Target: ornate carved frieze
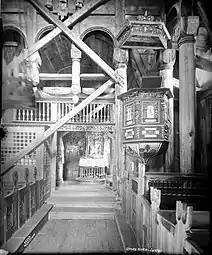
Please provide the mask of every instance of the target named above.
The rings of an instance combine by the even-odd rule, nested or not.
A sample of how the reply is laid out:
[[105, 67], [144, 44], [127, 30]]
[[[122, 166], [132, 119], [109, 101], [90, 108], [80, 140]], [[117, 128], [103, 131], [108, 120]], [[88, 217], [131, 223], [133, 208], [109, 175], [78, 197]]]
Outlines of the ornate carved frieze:
[[67, 125], [63, 125], [59, 130], [60, 131], [84, 131], [101, 132], [113, 132], [114, 130], [114, 129], [113, 125], [73, 125], [65, 124]]
[[160, 69], [164, 70], [167, 69], [172, 69], [174, 65], [176, 58], [176, 50], [174, 49], [167, 49], [163, 51], [160, 51]]
[[138, 16], [137, 20], [132, 21], [127, 19], [122, 29], [117, 36], [118, 44], [119, 47], [124, 48], [143, 48], [148, 49], [146, 48], [155, 49], [166, 49], [167, 47], [167, 41], [171, 39], [171, 38], [168, 31], [165, 26], [164, 22], [155, 20], [154, 16], [148, 16], [146, 12], [144, 16]]
[[133, 99], [143, 99], [158, 98], [162, 98], [166, 95], [169, 98], [173, 97], [173, 96], [168, 88], [159, 88], [154, 89], [150, 88], [146, 89], [140, 89], [134, 88], [136, 89], [132, 89], [127, 92], [122, 94], [119, 97], [118, 95], [118, 99], [122, 100], [125, 102], [131, 101]]

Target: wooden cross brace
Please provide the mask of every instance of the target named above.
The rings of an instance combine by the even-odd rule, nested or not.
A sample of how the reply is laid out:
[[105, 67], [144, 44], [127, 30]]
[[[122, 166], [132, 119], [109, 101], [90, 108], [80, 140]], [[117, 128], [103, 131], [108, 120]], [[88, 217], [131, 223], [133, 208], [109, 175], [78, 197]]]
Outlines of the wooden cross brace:
[[38, 0], [25, 0], [32, 4], [46, 20], [51, 22], [55, 25], [56, 25], [58, 29], [66, 35], [75, 45], [92, 59], [99, 67], [103, 69], [103, 71], [109, 75], [114, 82], [123, 86], [124, 82], [122, 77], [118, 74], [105, 62], [90, 48], [83, 41], [78, 38], [74, 36], [70, 29], [67, 26], [67, 25], [62, 22], [55, 16]]

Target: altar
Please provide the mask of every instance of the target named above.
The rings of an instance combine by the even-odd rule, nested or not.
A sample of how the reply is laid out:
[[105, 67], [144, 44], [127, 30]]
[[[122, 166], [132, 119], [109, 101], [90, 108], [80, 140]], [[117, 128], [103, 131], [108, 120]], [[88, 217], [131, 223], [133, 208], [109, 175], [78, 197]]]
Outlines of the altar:
[[106, 171], [109, 165], [108, 160], [108, 151], [109, 143], [108, 145], [109, 140], [108, 140], [101, 134], [96, 133], [94, 134], [90, 133], [92, 134], [87, 134], [86, 145], [87, 143], [85, 156], [82, 156], [79, 161], [79, 166], [78, 179], [81, 180], [85, 181], [94, 180], [98, 181], [99, 180], [101, 181], [105, 180], [106, 175]]
[[84, 156], [86, 157], [81, 157], [79, 162], [79, 166], [82, 167], [108, 167], [108, 163], [106, 159], [104, 157], [100, 157], [96, 158], [87, 156], [88, 157]]

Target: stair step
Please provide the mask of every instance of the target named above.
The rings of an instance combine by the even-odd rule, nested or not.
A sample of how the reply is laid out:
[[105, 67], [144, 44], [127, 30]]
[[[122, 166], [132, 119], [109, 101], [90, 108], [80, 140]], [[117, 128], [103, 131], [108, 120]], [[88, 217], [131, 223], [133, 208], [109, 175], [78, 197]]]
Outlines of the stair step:
[[90, 208], [88, 207], [103, 208], [112, 208], [114, 207], [114, 203], [68, 203], [70, 204], [64, 203], [65, 204], [60, 203], [56, 203], [55, 205], [54, 203], [54, 207], [58, 207], [56, 208], [63, 207], [83, 207]]
[[82, 208], [68, 207], [70, 208], [65, 207], [61, 207], [59, 208], [55, 207], [50, 211], [49, 218], [50, 219], [109, 219], [114, 218], [114, 209], [112, 208], [93, 208], [95, 207], [90, 208], [80, 207]]
[[84, 191], [75, 191], [69, 192], [65, 191], [61, 192], [62, 191], [58, 192], [53, 192], [52, 195], [54, 197], [88, 197], [86, 196], [95, 197], [103, 196], [106, 197], [104, 196], [110, 197], [114, 197], [114, 195], [109, 192], [96, 192], [86, 191], [88, 192]]
[[110, 212], [114, 212], [114, 209], [112, 208], [101, 208], [89, 207], [91, 208], [83, 207], [78, 208], [74, 207], [53, 207], [51, 211], [50, 212], [50, 213], [55, 212], [69, 212], [74, 213], [72, 212], [83, 213], [100, 213], [104, 212], [105, 213]]
[[84, 203], [91, 202], [109, 202], [113, 202], [115, 201], [115, 197], [97, 197], [79, 197], [75, 196], [77, 197], [51, 197], [46, 201], [49, 203], [70, 203], [79, 202], [81, 203], [86, 202]]
[[86, 187], [83, 186], [79, 187], [64, 187], [60, 188], [53, 192], [55, 192], [55, 193], [63, 191], [65, 192], [80, 191], [78, 192], [82, 191], [86, 192], [88, 191], [95, 192], [110, 191], [112, 194], [111, 190], [110, 190], [106, 188], [102, 188], [90, 187]]
[[114, 214], [112, 213], [90, 213], [92, 214], [84, 213], [75, 213], [65, 212], [55, 213], [51, 212], [53, 213], [49, 214], [49, 219], [59, 219], [63, 220], [80, 219], [114, 219]]

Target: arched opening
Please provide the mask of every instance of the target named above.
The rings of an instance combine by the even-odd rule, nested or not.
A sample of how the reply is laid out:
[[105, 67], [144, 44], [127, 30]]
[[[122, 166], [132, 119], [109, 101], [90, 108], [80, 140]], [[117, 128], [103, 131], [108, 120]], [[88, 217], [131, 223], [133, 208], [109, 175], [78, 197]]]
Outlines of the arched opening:
[[[113, 54], [114, 44], [112, 39], [109, 34], [103, 31], [98, 30], [94, 30], [94, 31], [88, 33], [84, 36], [83, 41], [100, 57], [110, 66], [112, 67], [113, 65]], [[83, 52], [82, 54], [81, 65], [81, 73], [104, 73], [101, 67], [100, 67], [88, 56]], [[81, 83], [81, 87], [84, 88], [97, 88], [102, 85], [103, 81], [95, 81], [91, 80], [93, 81], [82, 81]]]
[[18, 56], [22, 50], [22, 49], [26, 47], [26, 42], [24, 37], [17, 29], [13, 28], [6, 28], [3, 32], [2, 38], [3, 50], [3, 57], [7, 65], [12, 61], [15, 55]]
[[[40, 69], [40, 73], [66, 73], [70, 74], [72, 73], [71, 64], [71, 59], [70, 55], [71, 47], [72, 42], [62, 33], [61, 33], [45, 45], [39, 50], [39, 54], [40, 54], [42, 60], [42, 64]], [[70, 87], [72, 82], [68, 81], [57, 81], [49, 80], [47, 81], [41, 81], [41, 87], [53, 87], [57, 86], [66, 87]], [[36, 40], [41, 39], [49, 33], [53, 29], [49, 28], [39, 34]]]

